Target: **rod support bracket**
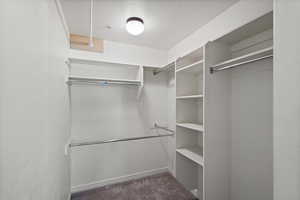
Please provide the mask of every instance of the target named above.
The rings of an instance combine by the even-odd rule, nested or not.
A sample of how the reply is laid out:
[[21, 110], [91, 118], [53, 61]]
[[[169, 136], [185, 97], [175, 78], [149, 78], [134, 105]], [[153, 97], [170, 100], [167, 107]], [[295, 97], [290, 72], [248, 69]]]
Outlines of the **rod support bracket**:
[[71, 140], [70, 138], [65, 145], [64, 148], [64, 155], [67, 156], [70, 154]]

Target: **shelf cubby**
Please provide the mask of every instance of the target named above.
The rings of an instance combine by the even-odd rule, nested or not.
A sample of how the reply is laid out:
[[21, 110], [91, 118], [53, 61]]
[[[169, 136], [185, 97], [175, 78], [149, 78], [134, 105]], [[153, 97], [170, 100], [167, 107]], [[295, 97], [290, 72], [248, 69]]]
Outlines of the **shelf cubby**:
[[216, 63], [213, 63], [212, 69], [216, 70], [222, 68], [229, 68], [255, 61], [265, 58], [272, 57], [273, 53], [273, 13], [271, 12], [231, 32], [214, 41], [214, 43], [219, 45], [220, 49], [224, 49], [223, 57], [219, 58]]
[[196, 197], [200, 200], [203, 194], [202, 192], [203, 190], [203, 175], [204, 171], [203, 170], [204, 162], [203, 155], [203, 151], [202, 147], [198, 146], [187, 146], [185, 147], [178, 148], [176, 149], [177, 157], [177, 162], [176, 160], [177, 168], [177, 178], [188, 190], [193, 191], [194, 195], [196, 192]]
[[183, 124], [187, 125], [187, 123], [192, 124], [203, 124], [203, 100], [201, 99], [194, 99], [190, 100], [181, 100], [176, 102], [176, 111], [177, 115], [176, 119], [176, 123], [179, 124], [183, 125]]
[[133, 65], [117, 63], [111, 63], [100, 61], [92, 60], [88, 60], [73, 58], [69, 58], [70, 73], [68, 78], [68, 82], [70, 85], [77, 84], [81, 85], [85, 84], [104, 85], [111, 83], [116, 84], [128, 85], [132, 85], [143, 86], [143, 67], [137, 65]]
[[203, 94], [202, 84], [203, 80], [203, 74], [201, 73], [177, 73], [176, 76], [176, 93], [177, 97], [184, 96], [198, 96]]
[[176, 149], [176, 152], [185, 157], [201, 166], [205, 165], [204, 164], [203, 155], [203, 149], [201, 147], [197, 146], [191, 146], [187, 147], [184, 147]]
[[203, 60], [199, 60], [201, 61], [197, 61], [189, 65], [183, 67], [176, 70], [176, 73], [203, 73]]
[[205, 131], [204, 130], [204, 129], [203, 125], [194, 123], [177, 123], [176, 125], [180, 127], [196, 131], [201, 132]]
[[183, 72], [185, 69], [192, 68], [193, 68], [199, 65], [199, 64], [202, 65], [203, 63], [203, 47], [200, 48], [180, 58], [176, 63], [176, 70], [177, 72], [182, 70]]

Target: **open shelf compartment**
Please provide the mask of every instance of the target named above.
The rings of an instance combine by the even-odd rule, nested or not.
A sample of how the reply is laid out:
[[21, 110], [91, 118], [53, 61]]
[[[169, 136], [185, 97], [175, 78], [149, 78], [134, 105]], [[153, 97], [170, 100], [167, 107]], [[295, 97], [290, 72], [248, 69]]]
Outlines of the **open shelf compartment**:
[[217, 71], [228, 68], [232, 68], [240, 65], [245, 64], [263, 59], [268, 58], [273, 56], [273, 13], [271, 12], [227, 34], [218, 39], [213, 42], [217, 48], [215, 52], [222, 52], [222, 56], [215, 60], [215, 61], [210, 68], [211, 72]]
[[200, 97], [203, 93], [203, 74], [201, 73], [178, 73], [176, 76], [176, 93], [177, 97], [179, 97], [184, 96], [180, 99], [189, 97], [192, 98], [197, 96]]
[[203, 155], [203, 151], [201, 147], [197, 146], [191, 146], [189, 147], [185, 147], [176, 149], [176, 152], [187, 158], [196, 163], [199, 165], [203, 166], [204, 164]]
[[202, 73], [203, 71], [203, 62], [205, 61], [201, 60], [199, 61], [197, 61], [187, 66], [185, 66], [181, 68], [176, 70], [176, 73], [180, 73], [178, 72], [184, 73], [182, 72], [187, 73]]
[[202, 99], [194, 99], [190, 100], [177, 100], [176, 103], [176, 121], [177, 125], [180, 125], [185, 127], [186, 128], [193, 128], [197, 129], [200, 127], [196, 125], [204, 124], [203, 123], [203, 103]]
[[190, 69], [197, 68], [203, 64], [203, 47], [197, 49], [190, 53], [178, 59], [178, 60], [176, 63], [176, 72], [183, 71]]
[[98, 85], [106, 85], [111, 83], [114, 84], [130, 85], [143, 86], [143, 66], [125, 64], [115, 63], [111, 63], [99, 61], [91, 60], [86, 60], [73, 58], [69, 58], [70, 74], [68, 78], [68, 84], [72, 85], [75, 84], [82, 85], [86, 84], [91, 85], [91, 84]]
[[204, 130], [204, 129], [203, 125], [199, 124], [191, 123], [177, 123], [176, 125], [180, 127], [196, 131], [203, 132]]
[[195, 191], [196, 195], [198, 199], [202, 199], [203, 195], [203, 175], [204, 171], [203, 142], [203, 135], [197, 134], [192, 130], [181, 128], [177, 128], [176, 154], [176, 177], [183, 185], [187, 189], [191, 191]]

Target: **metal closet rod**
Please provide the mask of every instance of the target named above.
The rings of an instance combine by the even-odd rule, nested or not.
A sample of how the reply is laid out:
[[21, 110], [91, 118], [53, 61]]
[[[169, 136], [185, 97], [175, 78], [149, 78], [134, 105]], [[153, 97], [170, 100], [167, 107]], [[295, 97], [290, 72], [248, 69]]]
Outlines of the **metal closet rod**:
[[173, 67], [174, 66], [176, 62], [174, 62], [176, 61], [172, 62], [165, 66], [159, 69], [157, 69], [153, 70], [153, 75], [156, 75], [164, 71], [166, 71]]
[[141, 84], [137, 82], [127, 81], [116, 81], [106, 80], [102, 79], [104, 80], [92, 81], [82, 81], [72, 80], [67, 82], [68, 85], [97, 85], [95, 86], [104, 85], [116, 84], [119, 85], [139, 85]]
[[233, 68], [246, 64], [258, 61], [264, 59], [268, 58], [273, 57], [273, 54], [271, 54], [269, 55], [263, 56], [258, 58], [242, 62], [238, 63], [223, 67], [210, 67], [210, 73], [212, 73], [225, 70]]
[[168, 70], [174, 66], [176, 67], [176, 63], [182, 58], [180, 57], [178, 58], [174, 61], [164, 66], [159, 69], [157, 69], [153, 70], [153, 75], [156, 75], [160, 73]]
[[85, 142], [72, 142], [68, 145], [71, 147], [87, 146], [90, 145], [103, 144], [119, 142], [127, 141], [131, 141], [147, 139], [152, 138], [165, 137], [174, 136], [174, 131], [165, 127], [160, 126], [156, 124], [154, 126], [155, 129], [160, 129], [165, 130], [172, 133], [167, 134], [163, 134], [147, 136], [135, 137], [128, 138], [124, 138], [108, 140], [89, 141]]

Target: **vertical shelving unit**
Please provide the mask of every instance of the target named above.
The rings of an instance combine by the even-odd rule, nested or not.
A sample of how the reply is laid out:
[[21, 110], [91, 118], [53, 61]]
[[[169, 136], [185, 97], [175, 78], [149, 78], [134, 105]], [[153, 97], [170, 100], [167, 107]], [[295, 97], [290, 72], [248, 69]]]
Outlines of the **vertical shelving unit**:
[[203, 199], [204, 179], [204, 153], [203, 145], [204, 143], [204, 128], [203, 124], [204, 118], [204, 100], [205, 96], [204, 91], [204, 64], [203, 47], [202, 47], [179, 59], [176, 63], [175, 77], [176, 81], [176, 176], [179, 181], [199, 199]]

